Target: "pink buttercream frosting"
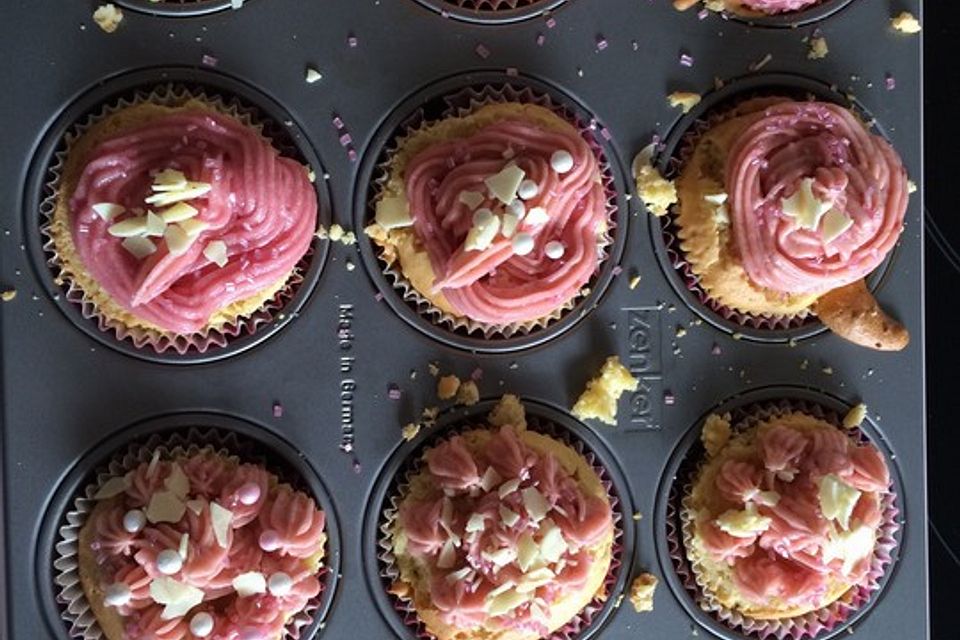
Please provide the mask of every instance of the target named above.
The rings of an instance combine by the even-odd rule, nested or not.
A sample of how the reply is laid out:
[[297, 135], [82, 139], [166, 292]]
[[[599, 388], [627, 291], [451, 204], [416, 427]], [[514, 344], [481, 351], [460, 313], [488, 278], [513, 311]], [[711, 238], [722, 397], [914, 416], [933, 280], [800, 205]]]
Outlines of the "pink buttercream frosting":
[[[305, 561], [323, 551], [325, 516], [310, 496], [277, 483], [276, 477], [257, 465], [232, 463], [207, 449], [194, 455], [177, 461], [190, 483], [183, 515], [177, 522], [147, 522], [138, 532], [128, 532], [124, 527], [124, 516], [130, 509], [142, 509], [156, 492], [169, 490], [164, 481], [175, 467], [171, 462], [143, 463], [129, 474], [130, 489], [93, 512], [90, 524], [93, 528], [91, 546], [101, 570], [102, 590], [119, 583], [129, 588], [129, 598], [123, 604], [113, 605], [124, 619], [125, 638], [154, 638], [158, 640], [177, 640], [188, 637], [189, 620], [198, 612], [210, 613], [214, 620], [213, 640], [236, 640], [260, 633], [263, 639], [279, 637], [289, 617], [302, 610], [322, 589], [316, 572]], [[150, 590], [152, 582], [165, 576], [203, 591], [203, 602], [183, 616], [167, 620], [161, 617], [164, 606], [153, 601]], [[234, 578], [252, 572], [260, 573], [269, 584], [270, 577], [282, 572], [290, 580], [277, 591], [240, 597], [233, 585]], [[218, 538], [212, 504], [237, 511]], [[178, 565], [161, 570], [160, 553], [173, 550], [180, 558]], [[263, 549], [259, 539], [267, 529], [276, 538], [277, 547], [270, 551]]]
[[760, 432], [756, 439], [758, 461], [727, 460], [720, 468], [715, 478], [715, 488], [730, 510], [753, 508], [759, 515], [770, 519], [768, 528], [753, 535], [732, 535], [721, 528], [718, 512], [698, 521], [697, 534], [705, 550], [716, 561], [725, 562], [733, 568], [733, 580], [740, 594], [758, 605], [766, 605], [773, 596], [793, 605], [817, 605], [825, 595], [832, 582], [857, 583], [869, 569], [872, 553], [844, 568], [844, 560], [830, 555], [831, 538], [844, 531], [842, 525], [825, 517], [821, 509], [819, 481], [830, 473], [846, 484], [862, 492], [857, 498], [846, 532], [864, 526], [876, 533], [882, 522], [880, 496], [889, 490], [890, 475], [882, 454], [872, 445], [855, 443], [839, 430], [826, 428], [805, 432], [783, 424], [777, 424]]
[[[761, 286], [788, 294], [822, 293], [861, 279], [875, 269], [895, 245], [902, 230], [908, 197], [907, 175], [898, 155], [884, 139], [869, 132], [849, 110], [830, 103], [785, 101], [770, 106], [736, 138], [727, 158], [726, 185], [734, 237], [743, 265], [750, 279]], [[805, 229], [784, 212], [783, 200], [794, 196], [804, 179], [813, 179], [812, 192], [818, 201], [825, 203], [852, 220], [852, 225], [832, 241], [824, 242], [822, 223], [818, 229]]]
[[[598, 237], [606, 217], [606, 198], [597, 157], [574, 129], [558, 131], [520, 120], [509, 120], [486, 126], [472, 136], [436, 144], [414, 156], [406, 168], [405, 187], [416, 235], [428, 254], [436, 279], [434, 286], [460, 315], [479, 322], [498, 324], [531, 321], [546, 316], [576, 296], [598, 267]], [[531, 233], [535, 242], [533, 250], [525, 255], [516, 254], [510, 238], [498, 234], [490, 246], [482, 250], [466, 250], [463, 244], [473, 223], [473, 210], [459, 199], [461, 192], [472, 191], [485, 195], [481, 207], [498, 211], [503, 205], [489, 195], [484, 180], [496, 174], [513, 162], [538, 186], [538, 195], [524, 202], [527, 211], [543, 206], [550, 220], [540, 227], [521, 220], [516, 233]], [[573, 168], [562, 175], [551, 168], [551, 155], [564, 150], [573, 157]], [[546, 245], [553, 240], [564, 245], [563, 257], [554, 260], [546, 256]]]
[[[576, 479], [558, 463], [554, 455], [541, 453], [524, 444], [512, 426], [502, 426], [480, 450], [471, 451], [461, 436], [451, 437], [427, 452], [425, 472], [441, 493], [425, 499], [406, 498], [399, 509], [399, 524], [407, 540], [407, 552], [426, 566], [429, 572], [429, 598], [447, 624], [465, 628], [481, 626], [528, 630], [543, 634], [548, 632], [545, 622], [554, 601], [586, 585], [594, 559], [589, 549], [612, 530], [612, 514], [608, 501], [583, 491]], [[537, 565], [547, 568], [554, 576], [533, 590], [529, 601], [504, 614], [491, 617], [486, 606], [493, 591], [522, 581], [525, 573], [515, 555], [525, 535], [538, 543], [549, 529], [558, 529], [565, 546], [558, 560]], [[546, 514], [531, 514], [524, 499], [524, 490], [536, 490], [544, 500]], [[491, 559], [491, 552], [505, 552], [514, 558], [501, 564]], [[516, 522], [509, 525], [504, 520], [504, 509], [517, 515]], [[468, 527], [469, 520], [483, 517], [482, 528]], [[484, 489], [484, 478], [497, 477], [497, 485]], [[516, 488], [501, 496], [501, 488], [518, 482]], [[446, 550], [452, 540], [458, 542], [451, 552]]]
[[[84, 267], [106, 293], [128, 312], [167, 331], [188, 335], [202, 329], [215, 312], [282, 281], [307, 251], [317, 224], [317, 198], [303, 165], [283, 157], [253, 129], [230, 117], [207, 111], [184, 111], [157, 118], [125, 134], [100, 144], [87, 159], [69, 203], [73, 240]], [[211, 184], [212, 190], [188, 203], [200, 211], [195, 218], [209, 225], [182, 255], [170, 255], [163, 240], [155, 237], [157, 251], [140, 261], [121, 245], [122, 238], [111, 236], [106, 230], [120, 218], [106, 222], [92, 208], [101, 202], [121, 205], [128, 210], [150, 208], [143, 201], [151, 193], [152, 173], [168, 169], [180, 170], [190, 181]], [[221, 268], [204, 255], [204, 248], [214, 239], [226, 243], [228, 262]]]
[[776, 14], [800, 10], [811, 6], [818, 3], [821, 0], [739, 0], [744, 7], [767, 14]]

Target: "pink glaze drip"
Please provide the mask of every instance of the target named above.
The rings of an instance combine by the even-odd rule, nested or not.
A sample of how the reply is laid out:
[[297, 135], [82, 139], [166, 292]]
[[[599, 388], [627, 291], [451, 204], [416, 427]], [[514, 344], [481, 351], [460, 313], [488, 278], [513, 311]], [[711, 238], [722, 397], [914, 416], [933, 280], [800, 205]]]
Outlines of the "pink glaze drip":
[[[826, 560], [824, 552], [831, 529], [840, 526], [822, 516], [819, 499], [819, 481], [825, 474], [836, 474], [840, 479], [864, 492], [857, 501], [850, 522], [850, 530], [863, 524], [876, 532], [881, 523], [880, 495], [888, 490], [890, 482], [889, 472], [881, 454], [870, 444], [857, 445], [840, 431], [821, 429], [808, 434], [779, 423], [762, 432], [755, 441], [761, 462], [726, 461], [716, 476], [715, 487], [727, 504], [710, 518], [699, 521], [697, 532], [704, 548], [713, 559], [732, 565], [736, 587], [746, 598], [758, 604], [764, 604], [773, 596], [792, 604], [817, 604], [826, 592], [830, 579], [856, 583], [869, 568], [870, 557], [861, 559], [845, 574], [841, 559]], [[758, 513], [771, 519], [769, 528], [757, 536], [735, 537], [721, 530], [713, 518], [728, 509], [742, 509], [751, 502]], [[771, 502], [761, 492], [777, 492], [779, 499]]]
[[[73, 239], [85, 268], [104, 291], [131, 313], [168, 331], [187, 334], [201, 330], [216, 311], [269, 287], [290, 272], [309, 247], [317, 221], [317, 198], [303, 165], [283, 157], [254, 130], [230, 117], [196, 110], [164, 116], [96, 147], [80, 177], [70, 202]], [[116, 203], [130, 209], [146, 207], [143, 200], [150, 194], [151, 172], [172, 168], [183, 172], [189, 180], [212, 184], [211, 192], [189, 203], [200, 210], [197, 218], [210, 225], [182, 256], [169, 255], [165, 242], [157, 242], [157, 252], [139, 261], [106, 231], [112, 223], [102, 220], [91, 207], [99, 203]], [[229, 262], [220, 269], [202, 254], [205, 246], [214, 239], [226, 243]]]
[[[768, 107], [760, 118], [738, 136], [728, 155], [726, 181], [735, 240], [747, 275], [758, 285], [777, 291], [794, 294], [823, 292], [857, 281], [875, 269], [893, 248], [901, 232], [908, 199], [907, 177], [899, 156], [885, 140], [868, 132], [850, 111], [829, 103], [787, 101]], [[853, 220], [853, 225], [829, 244], [824, 243], [819, 230], [799, 229], [794, 220], [783, 213], [782, 200], [793, 195], [804, 177], [814, 179], [814, 194]]]
[[746, 7], [753, 10], [768, 14], [776, 14], [800, 10], [815, 4], [821, 0], [739, 0]]
[[[434, 145], [412, 158], [405, 172], [406, 193], [414, 220], [414, 231], [429, 255], [437, 280], [435, 284], [458, 313], [479, 322], [499, 324], [534, 320], [543, 317], [573, 298], [598, 267], [597, 235], [606, 215], [606, 200], [597, 159], [585, 141], [573, 131], [555, 132], [524, 121], [505, 121], [487, 126], [471, 137]], [[545, 208], [551, 220], [537, 230], [522, 222], [516, 231], [531, 233], [536, 241], [533, 252], [516, 256], [510, 240], [499, 234], [489, 248], [479, 251], [465, 251], [463, 243], [472, 225], [473, 212], [458, 199], [462, 191], [477, 191], [487, 196], [481, 207], [495, 208], [499, 204], [489, 196], [484, 180], [500, 172], [508, 163], [514, 163], [539, 185], [539, 195], [525, 203], [528, 211], [537, 205]], [[550, 168], [550, 155], [559, 150], [566, 150], [574, 157], [574, 168], [561, 176]], [[560, 241], [566, 250], [560, 260], [549, 259], [544, 253], [547, 242]], [[503, 154], [510, 149], [515, 155], [508, 160]]]
[[[550, 454], [542, 455], [525, 445], [511, 426], [503, 426], [480, 451], [472, 454], [458, 435], [448, 439], [426, 453], [427, 471], [445, 495], [426, 500], [406, 499], [400, 509], [399, 520], [407, 540], [407, 551], [427, 564], [430, 570], [430, 598], [446, 623], [464, 628], [493, 624], [505, 629], [528, 629], [544, 635], [548, 630], [542, 617], [536, 615], [528, 603], [492, 620], [485, 610], [487, 596], [497, 587], [508, 581], [518, 581], [523, 575], [515, 560], [499, 568], [482, 554], [492, 549], [517, 549], [520, 538], [527, 532], [537, 541], [548, 518], [558, 526], [568, 547], [559, 562], [548, 565], [557, 575], [551, 582], [535, 589], [535, 602], [546, 614], [558, 597], [584, 585], [590, 573], [591, 559], [587, 547], [599, 541], [612, 528], [612, 514], [607, 502], [593, 495], [585, 495], [576, 480]], [[534, 486], [545, 498], [550, 508], [545, 520], [535, 523], [526, 509], [521, 491]], [[478, 480], [493, 466], [505, 481], [520, 479], [519, 489], [500, 498], [496, 487], [484, 492]], [[441, 569], [438, 564], [443, 547], [452, 535], [460, 538], [461, 546], [456, 549], [453, 566]], [[484, 530], [468, 534], [465, 526], [473, 513], [484, 516]], [[501, 520], [500, 507], [505, 507], [519, 515], [518, 522], [509, 527]], [[465, 568], [472, 570], [467, 579], [449, 580], [449, 574]]]
[[[325, 516], [307, 495], [276, 483], [276, 478], [256, 465], [242, 465], [232, 470], [207, 451], [179, 461], [188, 478], [198, 478], [198, 486], [191, 485], [187, 500], [200, 500], [204, 506], [198, 515], [188, 506], [182, 518], [176, 523], [149, 523], [140, 533], [130, 534], [122, 528], [123, 513], [151, 498], [144, 490], [164, 491], [162, 478], [169, 474], [170, 462], [160, 462], [152, 475], [147, 473], [148, 463], [143, 463], [131, 473], [132, 487], [119, 503], [94, 513], [92, 546], [102, 567], [103, 589], [118, 581], [131, 589], [131, 600], [116, 610], [124, 617], [125, 639], [177, 640], [189, 637], [188, 622], [199, 610], [212, 614], [215, 624], [212, 640], [237, 640], [246, 634], [261, 633], [263, 638], [278, 638], [288, 616], [302, 610], [322, 589], [317, 575], [304, 562], [321, 550]], [[165, 621], [160, 618], [163, 607], [155, 604], [149, 594], [152, 580], [163, 576], [156, 567], [157, 554], [167, 549], [180, 551], [182, 535], [188, 535], [183, 567], [169, 577], [204, 591], [204, 602], [181, 618]], [[237, 498], [236, 506], [247, 519], [243, 524], [230, 523], [224, 547], [218, 543], [207, 497], [218, 487], [224, 499], [237, 495], [237, 487], [249, 486], [251, 482], [263, 488], [256, 505], [245, 505]], [[280, 597], [269, 594], [239, 598], [232, 585], [233, 579], [246, 572], [261, 572], [267, 580], [272, 573], [285, 572], [293, 580], [290, 592]], [[259, 547], [259, 540], [264, 530], [263, 520], [277, 538], [277, 549], [270, 554]]]

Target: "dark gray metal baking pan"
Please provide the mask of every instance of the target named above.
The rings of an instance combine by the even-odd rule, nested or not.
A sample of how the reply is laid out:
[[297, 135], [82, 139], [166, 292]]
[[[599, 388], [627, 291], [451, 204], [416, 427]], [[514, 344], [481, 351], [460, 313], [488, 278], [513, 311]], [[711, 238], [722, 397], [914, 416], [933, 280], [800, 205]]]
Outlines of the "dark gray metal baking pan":
[[[665, 579], [673, 569], [659, 561], [655, 504], [671, 454], [702, 415], [724, 400], [758, 387], [799, 386], [850, 404], [863, 400], [900, 473], [906, 521], [895, 572], [855, 629], [856, 636], [879, 640], [928, 637], [922, 240], [921, 37], [898, 34], [889, 29], [889, 4], [857, 0], [817, 23], [788, 30], [675, 11], [669, 3], [628, 0], [567, 0], [546, 16], [495, 25], [445, 18], [414, 0], [254, 0], [241, 9], [175, 18], [129, 11], [116, 33], [103, 34], [90, 19], [96, 3], [7, 1], [0, 7], [7, 58], [0, 81], [8, 89], [0, 113], [6, 126], [0, 173], [0, 287], [17, 289], [17, 299], [0, 305], [3, 555], [0, 636], [18, 640], [68, 637], [45, 615], [37, 564], [45, 514], [58, 487], [98, 443], [149, 417], [186, 412], [215, 412], [258, 424], [299, 452], [320, 477], [339, 518], [342, 574], [319, 638], [394, 638], [365, 580], [363, 524], [375, 483], [400, 443], [400, 427], [437, 401], [427, 361], [465, 377], [482, 369], [481, 394], [489, 398], [508, 391], [555, 408], [569, 407], [607, 356], [617, 353], [641, 380], [641, 389], [621, 400], [618, 426], [585, 425], [621, 468], [633, 508], [645, 516], [633, 525], [632, 571], [650, 570]], [[709, 91], [715, 79], [741, 77], [760, 65], [762, 72], [800, 75], [853, 94], [896, 146], [920, 191], [911, 197], [905, 233], [876, 295], [913, 333], [908, 349], [894, 354], [864, 350], [823, 331], [795, 344], [736, 340], [689, 309], [662, 271], [648, 216], [626, 182], [622, 267], [595, 306], [567, 331], [505, 353], [480, 353], [442, 342], [410, 325], [382, 299], [357, 247], [330, 244], [322, 275], [294, 319], [257, 346], [215, 361], [175, 366], [131, 357], [88, 336], [60, 313], [48, 275], [32, 268], [28, 248], [38, 233], [27, 210], [30, 162], [60, 114], [98, 84], [119, 74], [163, 67], [195, 67], [243, 83], [282, 107], [324, 164], [334, 221], [353, 229], [362, 162], [378, 131], [411, 96], [446, 78], [473, 73], [512, 73], [546, 83], [589, 110], [610, 134], [609, 148], [624, 165], [657, 134], [664, 139], [681, 117], [664, 99], [673, 90]], [[708, 637], [663, 579], [652, 613], [638, 615], [627, 605], [613, 610], [598, 637], [609, 639]], [[831, 53], [824, 60], [808, 60], [805, 41], [816, 27], [828, 41]], [[361, 156], [352, 161], [332, 120], [337, 113]], [[895, 8], [920, 15], [920, 0], [905, 0]], [[324, 77], [312, 85], [303, 80], [308, 64]], [[387, 396], [392, 383], [403, 391], [399, 401]], [[679, 64], [682, 52], [694, 57], [692, 68]], [[635, 291], [627, 285], [634, 274], [643, 277]]]

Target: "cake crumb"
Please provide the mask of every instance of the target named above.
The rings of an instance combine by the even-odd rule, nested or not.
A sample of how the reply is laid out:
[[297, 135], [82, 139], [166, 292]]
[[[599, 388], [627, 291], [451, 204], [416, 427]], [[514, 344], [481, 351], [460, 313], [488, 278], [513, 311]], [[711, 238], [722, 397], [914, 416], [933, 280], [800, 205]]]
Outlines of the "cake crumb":
[[701, 95], [695, 92], [675, 91], [667, 96], [668, 103], [672, 108], [680, 107], [685, 115], [701, 101]]
[[497, 427], [505, 425], [509, 425], [523, 429], [526, 428], [525, 410], [518, 397], [511, 394], [505, 394], [493, 409], [488, 416], [488, 422], [493, 426]]
[[407, 424], [403, 427], [401, 431], [403, 439], [407, 441], [413, 440], [418, 434], [420, 430], [420, 425], [412, 422]]
[[461, 383], [456, 393], [456, 405], [473, 406], [479, 401], [479, 390], [475, 381], [471, 380], [468, 380]]
[[428, 371], [431, 376], [436, 377], [439, 375], [440, 371], [438, 364], [435, 362], [429, 362], [428, 365]]
[[817, 60], [825, 58], [829, 52], [829, 48], [826, 39], [821, 36], [809, 38], [809, 50], [807, 54], [807, 58], [813, 60]]
[[629, 289], [634, 290], [638, 287], [641, 281], [641, 274], [632, 274], [628, 282]]
[[454, 397], [457, 393], [461, 385], [460, 379], [455, 375], [450, 374], [442, 377], [438, 380], [437, 387], [437, 395], [440, 400], [448, 400]]
[[[635, 162], [634, 172], [638, 193], [643, 203], [652, 214], [658, 217], [665, 215], [671, 206], [676, 203], [678, 199], [676, 187], [673, 181], [667, 179], [648, 161], [646, 162]], [[638, 284], [640, 276], [636, 276]]]
[[12, 301], [16, 298], [17, 294], [17, 290], [12, 288], [4, 290], [0, 294], [0, 299], [4, 302], [8, 302]]
[[124, 17], [123, 12], [111, 3], [100, 5], [93, 14], [93, 21], [106, 33], [112, 33], [116, 31]]
[[356, 236], [354, 232], [345, 230], [341, 225], [335, 223], [328, 228], [321, 225], [315, 234], [317, 238], [324, 239], [328, 239], [332, 242], [338, 242], [348, 246], [356, 243]]
[[632, 514], [632, 519], [635, 521], [640, 521], [643, 517], [641, 512], [637, 511]]
[[913, 180], [908, 180], [907, 185], [907, 189], [909, 194], [915, 193], [918, 189], [917, 185], [916, 184]]
[[594, 418], [612, 426], [616, 426], [617, 402], [623, 392], [636, 390], [639, 382], [621, 362], [617, 356], [610, 356], [605, 362], [598, 376], [589, 381], [586, 389], [572, 408], [573, 415], [580, 419], [587, 419]]
[[726, 445], [730, 438], [732, 433], [730, 421], [731, 417], [729, 413], [721, 415], [717, 414], [712, 414], [706, 418], [701, 435], [701, 440], [706, 450], [709, 457], [713, 457]]
[[918, 33], [923, 29], [918, 19], [909, 12], [904, 11], [895, 17], [891, 19], [891, 26], [898, 31], [907, 34], [914, 34]]
[[322, 80], [323, 76], [318, 70], [308, 65], [305, 70], [305, 83], [312, 84]]
[[648, 573], [642, 573], [632, 582], [630, 590], [630, 601], [634, 608], [639, 613], [653, 611], [653, 600], [656, 587], [658, 583], [658, 578], [652, 574]]
[[849, 410], [843, 420], [842, 426], [846, 429], [852, 429], [861, 425], [867, 414], [867, 407], [864, 403], [860, 403]]

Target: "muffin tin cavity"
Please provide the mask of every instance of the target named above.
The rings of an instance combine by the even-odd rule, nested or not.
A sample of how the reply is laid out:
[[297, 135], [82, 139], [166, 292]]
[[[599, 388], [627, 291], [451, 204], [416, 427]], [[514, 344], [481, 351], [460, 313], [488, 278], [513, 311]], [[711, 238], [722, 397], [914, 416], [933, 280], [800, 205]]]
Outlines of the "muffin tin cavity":
[[230, 9], [238, 9], [251, 0], [115, 0], [118, 5], [135, 11], [157, 16], [183, 18], [199, 16]]
[[[208, 333], [207, 337], [198, 341], [189, 337], [164, 335], [148, 339], [113, 322], [105, 322], [79, 288], [59, 281], [59, 263], [49, 232], [49, 224], [55, 208], [56, 185], [71, 137], [109, 110], [145, 100], [160, 103], [186, 95], [199, 96], [226, 106], [262, 129], [263, 134], [284, 157], [291, 158], [311, 168], [316, 176], [324, 175], [323, 165], [303, 131], [291, 116], [273, 99], [243, 82], [216, 72], [188, 68], [166, 67], [141, 70], [112, 77], [86, 92], [62, 111], [45, 134], [32, 161], [25, 192], [24, 227], [27, 231], [28, 248], [34, 268], [52, 300], [74, 326], [104, 346], [147, 361], [176, 364], [202, 363], [220, 359], [248, 350], [273, 335], [295, 318], [315, 287], [327, 255], [327, 243], [315, 240], [296, 266], [285, 286], [256, 312]], [[331, 203], [325, 180], [315, 179], [314, 186], [318, 200], [318, 220], [321, 225], [330, 225]]]
[[[511, 72], [480, 71], [450, 77], [421, 89], [406, 99], [389, 115], [373, 137], [363, 156], [354, 190], [354, 226], [358, 231], [358, 244], [365, 267], [383, 299], [403, 320], [439, 343], [477, 353], [504, 353], [528, 348], [545, 343], [568, 331], [597, 305], [616, 274], [625, 243], [627, 218], [626, 187], [623, 165], [608, 138], [610, 133], [590, 111], [562, 89], [545, 81]], [[608, 223], [601, 252], [602, 262], [579, 296], [559, 314], [554, 313], [548, 321], [538, 321], [534, 327], [509, 325], [505, 330], [492, 331], [455, 325], [399, 279], [399, 266], [387, 266], [380, 256], [380, 249], [361, 231], [374, 220], [376, 198], [387, 175], [386, 167], [399, 137], [425, 123], [431, 123], [480, 105], [504, 102], [534, 103], [550, 109], [578, 128], [598, 159], [603, 183], [606, 191]]]
[[421, 4], [445, 17], [449, 17], [469, 22], [484, 24], [502, 24], [521, 21], [539, 16], [559, 7], [565, 3], [573, 0], [415, 0]]
[[236, 417], [213, 413], [180, 413], [146, 419], [121, 429], [86, 453], [66, 474], [46, 508], [40, 528], [35, 569], [43, 613], [53, 636], [78, 635], [87, 638], [100, 638], [101, 634], [83, 595], [76, 568], [76, 540], [93, 506], [94, 487], [107, 477], [149, 461], [154, 450], [176, 451], [209, 446], [247, 462], [261, 465], [283, 482], [310, 495], [325, 514], [326, 545], [320, 577], [322, 590], [305, 611], [291, 619], [287, 628], [291, 638], [314, 638], [330, 610], [339, 580], [341, 551], [337, 513], [322, 480], [294, 446], [261, 426]]
[[[440, 414], [435, 426], [395, 449], [380, 472], [368, 501], [363, 524], [363, 569], [372, 597], [381, 613], [398, 638], [413, 640], [432, 637], [402, 599], [388, 593], [392, 581], [390, 577], [391, 553], [385, 546], [385, 530], [389, 514], [396, 510], [395, 502], [407, 478], [421, 468], [424, 451], [456, 433], [486, 426], [488, 413], [497, 405], [498, 400], [487, 399], [469, 408], [451, 408]], [[564, 628], [568, 634], [555, 633], [557, 637], [574, 637], [580, 640], [598, 637], [606, 622], [616, 609], [619, 595], [627, 589], [635, 550], [635, 536], [632, 517], [634, 508], [626, 478], [613, 455], [591, 430], [565, 412], [544, 403], [520, 398], [526, 412], [528, 429], [548, 435], [574, 448], [598, 471], [601, 480], [609, 489], [615, 532], [612, 561], [606, 584], [607, 596], [605, 601], [594, 600], [580, 628], [571, 632], [570, 625]]]
[[[724, 401], [701, 416], [679, 441], [669, 458], [658, 487], [654, 517], [656, 551], [662, 570], [662, 575], [671, 592], [692, 620], [715, 636], [731, 640], [765, 637], [758, 631], [745, 631], [743, 627], [733, 628], [698, 605], [699, 591], [684, 548], [681, 515], [681, 503], [705, 454], [701, 439], [703, 422], [709, 415], [730, 413], [730, 423], [736, 434], [738, 425], [746, 418], [760, 414], [773, 415], [786, 410], [800, 410], [839, 427], [852, 405], [832, 395], [795, 386], [772, 386], [752, 390]], [[846, 617], [832, 625], [824, 624], [817, 611], [802, 617], [803, 637], [818, 640], [846, 637], [883, 597], [884, 589], [893, 580], [905, 531], [906, 520], [902, 482], [895, 454], [888, 445], [885, 436], [868, 416], [852, 433], [862, 442], [869, 442], [883, 454], [891, 477], [891, 496], [884, 502], [885, 512], [892, 521], [893, 526], [880, 529], [887, 532], [883, 554], [890, 553], [881, 563], [883, 570], [874, 587], [856, 589], [857, 594], [843, 596], [844, 601], [851, 597], [858, 602], [846, 613]]]
[[[676, 122], [664, 140], [657, 148], [655, 163], [663, 175], [669, 179], [676, 179], [697, 138], [709, 129], [712, 119], [744, 101], [756, 97], [779, 96], [800, 100], [815, 100], [834, 103], [852, 110], [868, 127], [871, 132], [886, 137], [876, 121], [861, 104], [820, 81], [797, 75], [771, 73], [746, 76], [732, 80], [724, 86], [703, 96], [702, 101]], [[666, 279], [683, 302], [704, 321], [736, 337], [763, 343], [790, 344], [822, 334], [827, 330], [812, 312], [803, 317], [764, 317], [746, 314], [728, 308], [705, 291], [683, 255], [673, 210], [666, 215], [651, 221], [650, 230], [655, 254]], [[879, 290], [897, 254], [896, 246], [878, 267], [866, 278], [868, 287], [874, 294]]]

